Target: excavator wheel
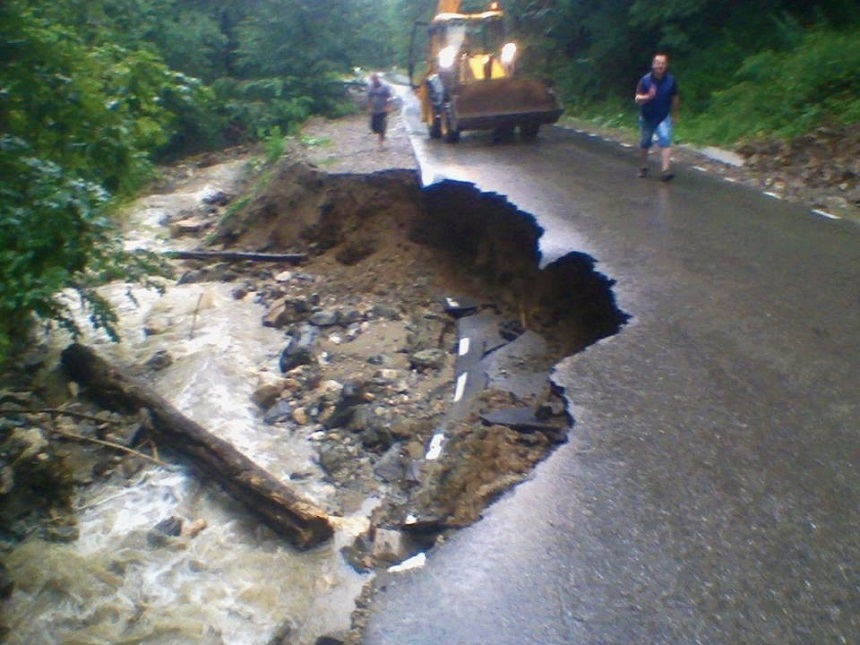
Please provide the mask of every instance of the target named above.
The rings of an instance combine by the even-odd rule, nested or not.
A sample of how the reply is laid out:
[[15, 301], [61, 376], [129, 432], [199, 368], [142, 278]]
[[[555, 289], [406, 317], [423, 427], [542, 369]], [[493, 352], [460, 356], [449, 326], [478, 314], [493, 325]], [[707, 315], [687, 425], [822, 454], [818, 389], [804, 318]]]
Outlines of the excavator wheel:
[[460, 130], [452, 127], [453, 118], [452, 116], [450, 104], [446, 104], [443, 108], [441, 123], [441, 129], [444, 140], [448, 143], [457, 143], [460, 139]]
[[520, 126], [520, 134], [523, 139], [528, 140], [533, 140], [537, 138], [539, 132], [540, 124], [525, 124]]
[[432, 124], [428, 124], [428, 134], [431, 139], [438, 139], [442, 138], [442, 118], [440, 114], [434, 113]]

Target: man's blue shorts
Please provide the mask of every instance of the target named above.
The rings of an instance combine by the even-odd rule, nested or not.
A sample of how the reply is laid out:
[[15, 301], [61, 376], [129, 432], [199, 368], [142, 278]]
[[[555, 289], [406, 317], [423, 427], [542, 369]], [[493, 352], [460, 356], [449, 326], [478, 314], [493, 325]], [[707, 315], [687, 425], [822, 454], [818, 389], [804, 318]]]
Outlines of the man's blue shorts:
[[640, 130], [640, 148], [645, 149], [649, 149], [652, 145], [654, 137], [656, 133], [658, 147], [663, 148], [671, 147], [672, 135], [672, 125], [671, 116], [668, 116], [658, 124], [652, 124], [647, 122], [640, 116], [639, 120]]

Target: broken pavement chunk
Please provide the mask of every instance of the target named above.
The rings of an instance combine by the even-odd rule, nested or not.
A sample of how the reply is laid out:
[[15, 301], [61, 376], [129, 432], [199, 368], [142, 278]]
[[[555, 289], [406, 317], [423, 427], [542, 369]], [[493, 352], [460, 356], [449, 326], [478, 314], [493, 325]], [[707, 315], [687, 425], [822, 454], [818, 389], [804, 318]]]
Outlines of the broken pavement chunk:
[[509, 427], [518, 432], [525, 433], [543, 432], [550, 440], [558, 443], [565, 442], [567, 435], [568, 426], [551, 423], [545, 420], [539, 419], [531, 408], [523, 407], [495, 410], [481, 414], [481, 419], [486, 423], [492, 425], [500, 425]]
[[472, 314], [476, 312], [479, 306], [477, 302], [467, 297], [443, 297], [441, 302], [446, 313], [455, 317], [459, 317]]

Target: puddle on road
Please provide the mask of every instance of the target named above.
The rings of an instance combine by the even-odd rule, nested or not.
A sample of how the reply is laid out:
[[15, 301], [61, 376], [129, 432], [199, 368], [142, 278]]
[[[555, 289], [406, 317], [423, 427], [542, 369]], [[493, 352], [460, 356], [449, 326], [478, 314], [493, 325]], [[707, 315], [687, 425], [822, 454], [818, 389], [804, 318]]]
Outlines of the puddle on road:
[[[335, 541], [308, 552], [299, 552], [265, 528], [213, 484], [199, 481], [185, 465], [169, 470], [147, 465], [129, 477], [118, 473], [80, 490], [77, 502], [81, 538], [65, 545], [31, 538], [17, 546], [4, 559], [17, 588], [4, 607], [7, 642], [265, 643], [279, 629], [290, 634], [290, 643], [314, 643], [319, 635], [345, 633], [355, 601], [369, 576], [355, 573], [340, 553], [362, 531], [379, 500], [369, 499], [354, 514], [338, 519]], [[414, 257], [405, 258], [411, 271], [427, 271], [423, 283], [469, 297], [541, 334], [550, 348], [539, 368], [547, 373], [560, 359], [618, 331], [628, 317], [615, 306], [611, 281], [596, 271], [591, 257], [573, 252], [540, 270], [540, 230], [532, 216], [518, 211], [499, 196], [486, 195], [465, 184], [446, 182], [421, 192], [411, 176], [318, 176], [287, 200], [264, 199], [267, 211], [248, 214], [256, 220], [247, 234], [258, 250], [290, 228], [296, 245], [341, 258], [337, 266], [363, 272], [362, 262], [378, 264], [408, 243], [420, 246], [429, 262], [416, 267]], [[125, 285], [109, 285], [103, 293], [120, 308], [124, 343], [115, 346], [97, 334], [84, 339], [113, 362], [128, 367], [194, 421], [233, 444], [274, 475], [323, 508], [334, 508], [335, 487], [320, 468], [317, 448], [300, 429], [263, 424], [259, 409], [249, 400], [262, 370], [276, 370], [284, 332], [259, 324], [266, 310], [251, 297], [235, 300], [232, 282], [195, 282], [170, 286], [163, 297], [151, 292], [136, 292], [137, 305], [125, 298]], [[189, 208], [185, 192], [179, 205], [164, 195], [144, 203], [134, 221], [146, 223], [145, 236], [158, 237], [167, 213]], [[160, 521], [174, 516], [207, 524], [195, 537], [153, 542], [151, 528]], [[140, 367], [159, 350], [169, 349], [174, 363], [158, 373]], [[364, 258], [343, 251], [370, 230], [376, 248]], [[394, 264], [385, 279], [413, 279], [416, 275]], [[240, 217], [232, 223], [228, 238], [242, 242]]]

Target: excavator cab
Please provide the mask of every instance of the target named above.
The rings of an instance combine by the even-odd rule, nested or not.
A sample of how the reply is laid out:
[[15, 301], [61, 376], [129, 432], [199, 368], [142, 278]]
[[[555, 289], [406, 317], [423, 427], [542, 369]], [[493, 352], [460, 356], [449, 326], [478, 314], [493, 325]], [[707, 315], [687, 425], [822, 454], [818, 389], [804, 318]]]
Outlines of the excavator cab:
[[470, 14], [458, 13], [460, 2], [456, 0], [439, 0], [440, 11], [430, 23], [415, 23], [410, 57], [410, 79], [414, 77], [415, 65], [413, 56], [417, 31], [421, 25], [427, 28], [426, 66], [423, 78], [419, 84], [412, 82], [422, 104], [422, 114], [431, 138], [442, 138], [451, 143], [458, 141], [462, 130], [492, 129], [501, 132], [519, 127], [522, 134], [528, 137], [536, 137], [540, 124], [556, 122], [564, 110], [554, 92], [541, 81], [516, 76], [517, 47], [515, 43], [507, 40], [503, 13], [496, 2], [491, 3], [487, 11]]

